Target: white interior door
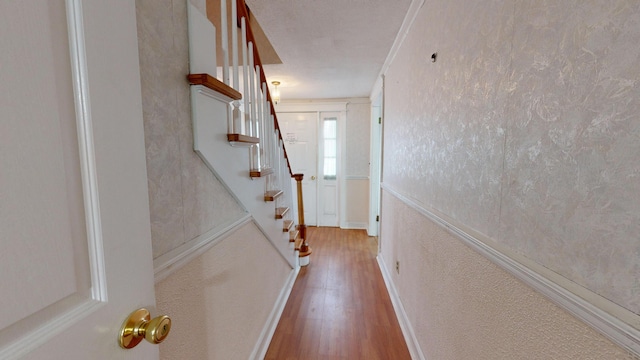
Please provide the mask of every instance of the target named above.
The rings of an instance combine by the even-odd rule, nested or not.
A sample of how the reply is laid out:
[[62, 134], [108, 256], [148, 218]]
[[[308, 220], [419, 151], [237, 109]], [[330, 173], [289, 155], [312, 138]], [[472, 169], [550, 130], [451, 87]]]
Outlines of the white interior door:
[[154, 359], [158, 357], [157, 347], [146, 342], [131, 350], [122, 350], [117, 343], [117, 335], [124, 318], [139, 306], [153, 308], [155, 302], [150, 238], [148, 200], [134, 1], [25, 0], [0, 2], [0, 195], [0, 359]]
[[305, 175], [302, 182], [304, 209], [304, 216], [306, 225], [310, 226], [314, 226], [318, 225], [317, 212], [317, 126], [318, 114], [314, 112], [305, 113], [301, 112], [295, 113], [282, 113], [278, 112], [278, 119], [288, 156], [292, 167], [293, 173], [301, 173]]

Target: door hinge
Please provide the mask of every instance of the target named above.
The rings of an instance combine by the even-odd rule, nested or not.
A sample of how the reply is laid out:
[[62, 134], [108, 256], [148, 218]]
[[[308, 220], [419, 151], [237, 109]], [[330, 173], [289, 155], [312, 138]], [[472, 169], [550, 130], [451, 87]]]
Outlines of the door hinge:
[[380, 118], [379, 116], [378, 123], [381, 124], [382, 120], [381, 116]]
[[379, 222], [379, 220], [380, 216], [378, 214], [376, 217], [376, 221]]

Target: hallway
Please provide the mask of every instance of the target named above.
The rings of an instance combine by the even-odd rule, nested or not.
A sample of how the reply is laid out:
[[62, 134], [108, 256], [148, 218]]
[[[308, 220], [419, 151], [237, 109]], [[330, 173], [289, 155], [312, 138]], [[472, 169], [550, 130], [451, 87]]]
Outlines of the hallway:
[[308, 242], [313, 250], [310, 265], [301, 269], [274, 335], [265, 359], [281, 360], [306, 359], [411, 359], [376, 260], [377, 244], [376, 238], [368, 237], [365, 230], [342, 230], [338, 228], [323, 228], [311, 227], [307, 229]]

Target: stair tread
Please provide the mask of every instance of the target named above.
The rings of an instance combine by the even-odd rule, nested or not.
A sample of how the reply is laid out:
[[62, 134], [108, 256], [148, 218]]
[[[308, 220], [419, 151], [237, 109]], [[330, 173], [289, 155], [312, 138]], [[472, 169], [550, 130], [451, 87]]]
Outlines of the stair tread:
[[245, 145], [245, 146], [249, 146], [257, 144], [261, 141], [258, 137], [254, 137], [242, 134], [238, 134], [230, 133], [227, 136], [228, 141], [232, 143], [241, 143]]
[[283, 194], [283, 191], [281, 190], [270, 190], [265, 192], [265, 196], [264, 197], [265, 201], [274, 201], [275, 199]]
[[294, 242], [298, 239], [299, 235], [299, 231], [297, 230], [292, 230], [290, 231], [289, 232], [289, 240], [290, 242]]
[[293, 220], [284, 220], [283, 225], [283, 232], [287, 232], [290, 231], [293, 226]]
[[274, 173], [274, 170], [271, 168], [265, 168], [261, 169], [254, 169], [250, 170], [250, 177], [254, 178], [258, 178], [266, 176]]
[[242, 100], [242, 94], [236, 90], [222, 82], [216, 78], [208, 74], [202, 73], [200, 74], [191, 74], [187, 75], [187, 79], [191, 85], [201, 85], [220, 93], [234, 100]]
[[304, 257], [309, 256], [312, 252], [312, 251], [311, 247], [308, 247], [308, 250], [305, 252], [301, 252], [299, 253], [299, 257]]
[[284, 215], [289, 211], [289, 208], [287, 207], [277, 207], [276, 210], [275, 218], [278, 219], [283, 219]]

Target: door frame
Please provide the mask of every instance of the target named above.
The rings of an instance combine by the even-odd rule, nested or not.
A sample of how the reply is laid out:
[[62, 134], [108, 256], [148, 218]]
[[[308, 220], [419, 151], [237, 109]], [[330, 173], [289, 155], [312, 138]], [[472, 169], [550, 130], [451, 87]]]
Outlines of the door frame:
[[[283, 113], [316, 113], [316, 127], [318, 128], [321, 113], [339, 113], [338, 120], [338, 173], [337, 196], [338, 226], [344, 223], [344, 217], [346, 205], [343, 194], [344, 184], [342, 184], [344, 177], [340, 175], [344, 173], [342, 154], [339, 149], [344, 147], [344, 130], [347, 106], [348, 102], [333, 102], [283, 101], [275, 105], [276, 114]], [[319, 190], [319, 186], [316, 186], [316, 194], [314, 194], [316, 198], [316, 218], [319, 219], [320, 202], [318, 200]], [[316, 169], [316, 174], [320, 174], [319, 168], [320, 164], [319, 159], [316, 159], [317, 168]], [[318, 141], [321, 141], [320, 137], [321, 133], [318, 129], [317, 133]], [[320, 148], [318, 142], [317, 147]], [[319, 158], [319, 151], [317, 155]]]
[[371, 124], [370, 147], [370, 186], [369, 219], [369, 225], [367, 230], [369, 236], [379, 236], [380, 198], [382, 174], [382, 146], [383, 112], [383, 91], [381, 89], [371, 97]]

